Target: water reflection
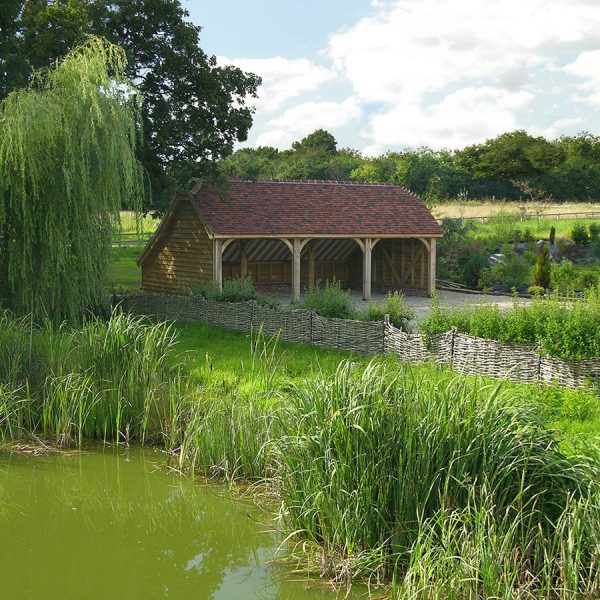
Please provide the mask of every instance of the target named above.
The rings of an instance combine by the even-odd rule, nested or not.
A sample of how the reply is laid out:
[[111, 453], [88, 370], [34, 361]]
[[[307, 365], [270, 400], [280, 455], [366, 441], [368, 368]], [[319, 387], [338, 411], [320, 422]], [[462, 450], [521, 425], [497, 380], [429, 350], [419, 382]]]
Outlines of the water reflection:
[[231, 499], [223, 488], [197, 485], [157, 468], [162, 459], [159, 455], [135, 449], [128, 451], [108, 451], [72, 456], [28, 457], [0, 454], [0, 597], [14, 600], [40, 598], [47, 600], [98, 599], [107, 600], [120, 597], [131, 599], [241, 599], [248, 598], [277, 599], [336, 598], [331, 591], [320, 589], [306, 590], [303, 585], [284, 578], [282, 570], [264, 564], [272, 557], [277, 541], [264, 522], [268, 517], [254, 507]]

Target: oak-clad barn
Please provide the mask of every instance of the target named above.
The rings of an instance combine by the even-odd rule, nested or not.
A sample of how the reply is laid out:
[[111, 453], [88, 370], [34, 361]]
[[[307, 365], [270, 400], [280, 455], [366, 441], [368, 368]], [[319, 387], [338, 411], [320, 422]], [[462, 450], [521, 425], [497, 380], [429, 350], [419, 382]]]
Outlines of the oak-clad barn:
[[222, 184], [198, 182], [190, 192], [176, 197], [156, 232], [138, 259], [142, 272], [142, 290], [154, 292], [188, 292], [199, 284], [213, 282], [222, 285], [223, 280], [248, 274], [259, 289], [290, 293], [295, 301], [299, 299], [302, 288], [320, 280], [337, 278], [344, 286], [362, 290], [364, 299], [370, 299], [372, 287], [382, 292], [392, 289], [431, 294], [435, 288], [436, 239], [442, 236], [442, 230], [422, 201], [404, 188], [396, 185], [312, 180], [294, 181], [283, 180], [233, 181]]

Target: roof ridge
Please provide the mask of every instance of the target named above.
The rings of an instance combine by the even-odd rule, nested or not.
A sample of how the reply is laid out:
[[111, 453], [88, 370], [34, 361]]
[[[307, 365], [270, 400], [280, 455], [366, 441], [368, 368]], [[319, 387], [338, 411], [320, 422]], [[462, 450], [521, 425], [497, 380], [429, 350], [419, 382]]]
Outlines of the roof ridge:
[[361, 187], [386, 187], [400, 189], [419, 199], [418, 195], [404, 186], [398, 184], [383, 182], [362, 182], [347, 180], [293, 179], [255, 179], [257, 180], [234, 178], [228, 178], [227, 182], [250, 183], [262, 183], [285, 184], [298, 184], [321, 185], [347, 185]]

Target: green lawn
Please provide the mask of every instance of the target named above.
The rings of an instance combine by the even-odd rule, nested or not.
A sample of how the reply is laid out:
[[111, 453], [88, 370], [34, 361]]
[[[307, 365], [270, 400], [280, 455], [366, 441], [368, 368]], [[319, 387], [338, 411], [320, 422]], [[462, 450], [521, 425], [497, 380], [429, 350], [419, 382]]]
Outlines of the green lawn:
[[[333, 374], [342, 359], [350, 359], [365, 366], [372, 358], [354, 355], [350, 353], [319, 348], [313, 346], [263, 340], [257, 345], [255, 335], [229, 331], [197, 323], [190, 325], [178, 325], [179, 339], [176, 356], [183, 359], [187, 371], [198, 383], [221, 387], [224, 391], [236, 388], [244, 392], [261, 387], [275, 387], [283, 392], [288, 386], [298, 384], [318, 373]], [[580, 437], [593, 439], [600, 442], [600, 402], [596, 392], [581, 390], [572, 390], [549, 386], [503, 382], [501, 387], [524, 403], [538, 402], [546, 409], [541, 417], [564, 434], [565, 440], [572, 443], [579, 442]], [[438, 378], [449, 370], [436, 365], [416, 365], [412, 368], [425, 378]], [[399, 366], [400, 360], [394, 356], [379, 356], [375, 360], [385, 362], [392, 367]], [[480, 379], [491, 385], [499, 384], [498, 380]], [[263, 360], [258, 359], [262, 353]]]
[[113, 266], [110, 281], [110, 291], [124, 292], [137, 291], [141, 286], [141, 271], [135, 262], [143, 248], [139, 246], [129, 246], [131, 247], [112, 248], [113, 258]]

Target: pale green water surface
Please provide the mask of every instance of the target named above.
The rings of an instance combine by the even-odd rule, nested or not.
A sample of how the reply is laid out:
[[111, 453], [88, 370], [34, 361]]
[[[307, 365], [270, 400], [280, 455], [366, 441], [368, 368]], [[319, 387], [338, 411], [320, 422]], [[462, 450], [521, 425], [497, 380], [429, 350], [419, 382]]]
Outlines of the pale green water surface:
[[[308, 587], [304, 582], [295, 580], [283, 567], [267, 564], [280, 540], [272, 531], [271, 517], [253, 506], [232, 498], [222, 486], [202, 486], [165, 471], [161, 455], [146, 449], [114, 450], [108, 449], [78, 455], [29, 457], [13, 454], [0, 453], [0, 599], [13, 600], [110, 600], [120, 598], [131, 600], [171, 599], [175, 600], [224, 599], [307, 600], [336, 598], [336, 594], [318, 584]], [[352, 597], [363, 597], [357, 590]]]

